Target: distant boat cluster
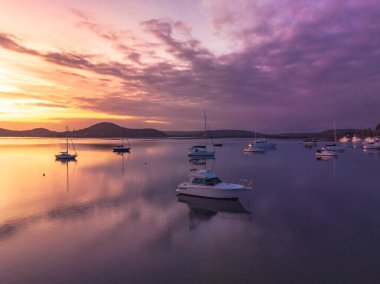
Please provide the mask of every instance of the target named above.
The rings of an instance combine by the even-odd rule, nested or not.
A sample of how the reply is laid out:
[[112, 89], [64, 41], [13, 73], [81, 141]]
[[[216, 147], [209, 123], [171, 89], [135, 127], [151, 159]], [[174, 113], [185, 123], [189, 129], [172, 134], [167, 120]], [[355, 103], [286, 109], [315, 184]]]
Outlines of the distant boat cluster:
[[[362, 138], [356, 135], [351, 138], [347, 136], [342, 137], [335, 142], [330, 144], [326, 144], [316, 150], [315, 155], [316, 157], [320, 157], [337, 156], [339, 152], [343, 152], [345, 148], [344, 145], [351, 143], [356, 147], [363, 147], [364, 150], [380, 150], [380, 137], [370, 137]], [[317, 146], [317, 140], [313, 139], [308, 139], [303, 142], [304, 147], [310, 147]]]

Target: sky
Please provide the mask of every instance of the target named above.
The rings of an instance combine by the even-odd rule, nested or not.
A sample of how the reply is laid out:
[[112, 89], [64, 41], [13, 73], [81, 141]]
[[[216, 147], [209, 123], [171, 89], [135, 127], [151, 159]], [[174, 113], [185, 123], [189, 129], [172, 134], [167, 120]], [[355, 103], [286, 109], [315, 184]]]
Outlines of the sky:
[[337, 128], [374, 128], [380, 121], [380, 2], [376, 0], [321, 0], [317, 1], [295, 0], [147, 0], [1, 0], [0, 21], [0, 128], [21, 130], [42, 127], [53, 130], [78, 129], [103, 121], [113, 122], [129, 128], [153, 128], [161, 130], [203, 130], [203, 111], [206, 111], [208, 123], [211, 129], [237, 129], [256, 130], [267, 133], [323, 131], [332, 128], [335, 120]]

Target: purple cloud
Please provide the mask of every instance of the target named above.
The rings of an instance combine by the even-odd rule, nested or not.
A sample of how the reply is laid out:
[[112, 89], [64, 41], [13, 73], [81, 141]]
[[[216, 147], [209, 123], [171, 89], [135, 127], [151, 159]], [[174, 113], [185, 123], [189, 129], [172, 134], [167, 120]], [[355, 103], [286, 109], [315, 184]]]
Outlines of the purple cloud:
[[[340, 128], [353, 127], [374, 127], [379, 121], [378, 110], [380, 106], [380, 39], [380, 5], [375, 1], [322, 1], [306, 3], [302, 1], [288, 0], [279, 3], [275, 1], [239, 1], [239, 5], [234, 7], [210, 1], [208, 7], [213, 14], [213, 22], [216, 33], [237, 44], [231, 53], [216, 55], [192, 35], [191, 24], [180, 21], [153, 19], [140, 23], [147, 36], [153, 36], [158, 42], [136, 37], [130, 32], [120, 31], [100, 24], [83, 12], [73, 10], [80, 20], [78, 26], [94, 33], [102, 39], [110, 42], [115, 49], [124, 55], [125, 62], [115, 62], [102, 57], [70, 51], [66, 52], [55, 51], [45, 52], [29, 49], [18, 42], [12, 35], [0, 34], [0, 45], [6, 49], [39, 57], [53, 64], [104, 75], [105, 80], [99, 84], [111, 84], [110, 76], [118, 80], [117, 88], [94, 98], [72, 97], [79, 106], [110, 113], [152, 117], [157, 117], [167, 121], [175, 121], [172, 128], [200, 128], [199, 117], [205, 108], [216, 121], [210, 123], [217, 128], [240, 128], [251, 129], [254, 123], [265, 132], [306, 131], [330, 128], [334, 118]], [[155, 58], [151, 63], [144, 59]]]

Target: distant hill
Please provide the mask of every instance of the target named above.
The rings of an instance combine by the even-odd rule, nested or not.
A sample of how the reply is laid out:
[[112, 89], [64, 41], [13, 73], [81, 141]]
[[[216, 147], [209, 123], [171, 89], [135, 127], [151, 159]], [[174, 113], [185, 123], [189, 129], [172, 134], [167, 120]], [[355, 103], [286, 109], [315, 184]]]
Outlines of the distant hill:
[[[177, 138], [204, 138], [204, 131], [167, 131], [165, 132], [150, 128], [140, 129], [135, 129], [125, 128], [110, 122], [103, 122], [81, 129], [68, 132], [70, 137], [87, 138], [115, 138], [119, 137], [140, 138], [164, 138], [168, 137]], [[0, 137], [63, 137], [66, 135], [65, 131], [59, 132], [50, 130], [43, 128], [37, 128], [30, 130], [25, 130], [19, 131], [0, 128]], [[257, 137], [289, 139], [303, 139], [313, 137], [318, 139], [333, 140], [334, 138], [334, 130], [327, 130], [321, 132], [299, 133], [291, 133], [271, 134], [257, 133]], [[208, 132], [208, 136], [214, 138], [251, 138], [255, 136], [255, 133], [251, 131], [241, 130], [212, 130]], [[380, 135], [380, 124], [376, 126], [376, 131], [369, 129], [336, 129], [337, 137], [358, 135], [362, 137], [375, 134]]]
[[71, 134], [72, 137], [76, 137], [99, 138], [124, 137], [134, 138], [151, 137], [160, 137], [162, 138], [167, 136], [164, 132], [154, 129], [147, 128], [143, 129], [133, 129], [121, 127], [115, 124], [107, 122], [102, 122], [89, 127], [74, 131]]
[[[120, 137], [122, 136], [132, 138], [142, 138], [159, 137], [163, 138], [168, 136], [163, 132], [158, 130], [146, 128], [147, 129], [134, 129], [124, 128], [112, 123], [107, 122], [103, 122], [91, 126], [86, 128], [81, 129], [74, 131], [69, 131], [69, 137], [88, 138], [105, 138]], [[51, 131], [47, 129], [41, 128], [37, 128], [30, 130], [17, 131], [13, 130], [9, 130], [0, 128], [0, 137], [63, 137], [66, 135], [66, 131], [61, 132]]]
[[58, 137], [63, 136], [62, 133], [48, 130], [49, 129], [41, 128], [37, 128], [30, 130], [21, 130], [23, 131], [9, 130], [0, 128], [0, 137]]
[[[217, 138], [251, 138], [255, 136], [254, 132], [250, 131], [240, 130], [211, 130], [207, 132], [208, 137]], [[205, 134], [204, 131], [167, 131], [164, 133], [166, 133], [168, 137], [187, 138], [203, 138]], [[258, 133], [257, 136], [260, 137], [264, 135]]]

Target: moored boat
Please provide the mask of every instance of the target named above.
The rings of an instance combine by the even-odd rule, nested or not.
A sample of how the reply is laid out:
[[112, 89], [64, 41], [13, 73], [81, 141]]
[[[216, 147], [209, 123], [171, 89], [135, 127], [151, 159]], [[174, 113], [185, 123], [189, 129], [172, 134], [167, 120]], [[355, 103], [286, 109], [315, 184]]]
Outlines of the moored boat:
[[176, 190], [177, 194], [181, 194], [193, 196], [212, 198], [219, 199], [238, 199], [240, 194], [252, 188], [250, 183], [246, 185], [242, 184], [230, 183], [222, 182], [219, 178], [213, 171], [209, 170], [197, 170], [190, 173], [188, 182], [184, 182], [179, 185]]
[[333, 151], [331, 151], [325, 148], [326, 147], [321, 147], [323, 148], [316, 150], [315, 155], [316, 157], [333, 156], [337, 156], [337, 153]]
[[350, 142], [352, 140], [347, 136], [345, 136], [341, 138], [340, 137], [339, 142], [346, 143]]
[[362, 138], [361, 138], [358, 136], [354, 135], [351, 140], [352, 143], [358, 143], [362, 142]]
[[364, 144], [363, 148], [368, 150], [371, 149], [380, 149], [380, 142], [370, 142], [365, 144]]
[[261, 148], [256, 146], [255, 144], [250, 143], [246, 145], [243, 150], [245, 152], [256, 152], [263, 153], [267, 151], [267, 149], [265, 148]]
[[[212, 150], [208, 150], [207, 145], [207, 138], [208, 126], [206, 117], [206, 113], [204, 111], [204, 133], [205, 141], [204, 145], [196, 145], [189, 148], [189, 151], [188, 156], [191, 157], [210, 157], [215, 156], [215, 148]], [[210, 144], [214, 147], [215, 147], [213, 143]]]
[[71, 140], [74, 151], [74, 153], [72, 154], [69, 153], [68, 148], [68, 128], [66, 128], [66, 151], [62, 151], [55, 155], [56, 160], [66, 161], [71, 160], [75, 160], [77, 156], [77, 152], [76, 152], [74, 144], [72, 140]]

